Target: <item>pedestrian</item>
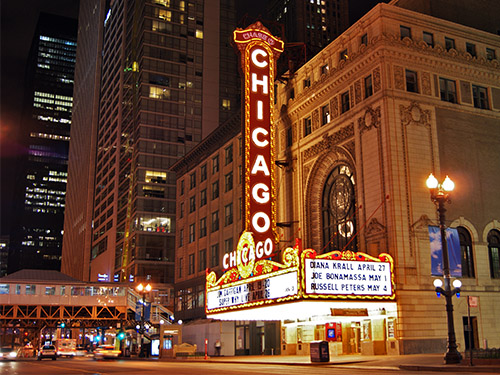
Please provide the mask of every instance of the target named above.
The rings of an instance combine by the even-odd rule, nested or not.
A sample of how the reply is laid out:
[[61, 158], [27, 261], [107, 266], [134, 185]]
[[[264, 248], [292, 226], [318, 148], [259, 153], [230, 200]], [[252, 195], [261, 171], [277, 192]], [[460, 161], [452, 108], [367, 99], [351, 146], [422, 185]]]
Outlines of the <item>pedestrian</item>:
[[216, 356], [220, 356], [221, 348], [221, 342], [220, 340], [216, 340], [215, 343]]

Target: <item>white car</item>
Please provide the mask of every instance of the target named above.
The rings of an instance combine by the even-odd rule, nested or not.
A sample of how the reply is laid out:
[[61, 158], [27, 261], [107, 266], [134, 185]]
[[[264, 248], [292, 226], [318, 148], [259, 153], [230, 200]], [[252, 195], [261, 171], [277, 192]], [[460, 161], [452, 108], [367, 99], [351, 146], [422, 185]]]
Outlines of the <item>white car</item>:
[[117, 349], [112, 345], [102, 345], [97, 347], [94, 351], [94, 357], [95, 359], [106, 358], [118, 358], [121, 353], [121, 351]]
[[4, 347], [0, 348], [0, 360], [14, 360], [17, 356], [17, 351], [12, 348], [8, 347]]
[[37, 359], [40, 360], [46, 358], [51, 358], [52, 360], [56, 360], [57, 358], [57, 354], [56, 349], [54, 345], [45, 345], [39, 350]]

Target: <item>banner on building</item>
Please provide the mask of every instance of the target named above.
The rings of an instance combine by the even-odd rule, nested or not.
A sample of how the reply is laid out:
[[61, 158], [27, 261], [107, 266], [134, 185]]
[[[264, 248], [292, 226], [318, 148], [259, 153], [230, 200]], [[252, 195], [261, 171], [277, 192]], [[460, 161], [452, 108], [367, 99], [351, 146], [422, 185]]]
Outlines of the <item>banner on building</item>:
[[[458, 232], [456, 228], [446, 228], [446, 237], [449, 259], [450, 275], [454, 277], [462, 277], [461, 258], [461, 252]], [[443, 276], [442, 250], [440, 228], [436, 226], [428, 226], [431, 252], [431, 275], [436, 276]]]

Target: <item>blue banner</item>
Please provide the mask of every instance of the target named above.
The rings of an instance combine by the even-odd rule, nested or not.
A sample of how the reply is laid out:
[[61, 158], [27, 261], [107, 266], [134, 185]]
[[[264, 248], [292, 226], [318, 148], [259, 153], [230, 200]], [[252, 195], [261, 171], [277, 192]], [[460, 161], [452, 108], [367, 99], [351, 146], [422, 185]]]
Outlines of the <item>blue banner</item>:
[[[138, 300], [136, 303], [135, 314], [135, 320], [137, 321], [141, 321], [143, 310], [143, 304], [142, 300]], [[149, 321], [151, 317], [151, 304], [150, 302], [146, 302], [144, 308], [144, 319], [145, 321]]]
[[[450, 275], [456, 277], [462, 277], [461, 260], [461, 250], [458, 232], [456, 228], [446, 228], [446, 237], [449, 259]], [[440, 228], [435, 226], [428, 226], [429, 231], [431, 254], [431, 275], [436, 276], [443, 276], [442, 252]]]

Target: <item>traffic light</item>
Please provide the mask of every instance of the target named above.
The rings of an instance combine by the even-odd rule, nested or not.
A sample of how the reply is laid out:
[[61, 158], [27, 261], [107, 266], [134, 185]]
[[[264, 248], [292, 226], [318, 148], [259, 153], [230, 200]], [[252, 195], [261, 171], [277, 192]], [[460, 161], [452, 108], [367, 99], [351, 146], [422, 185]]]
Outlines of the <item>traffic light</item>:
[[65, 328], [66, 325], [63, 321], [60, 325], [60, 328]]
[[117, 336], [119, 340], [123, 340], [125, 337], [125, 333], [124, 331], [120, 331]]

